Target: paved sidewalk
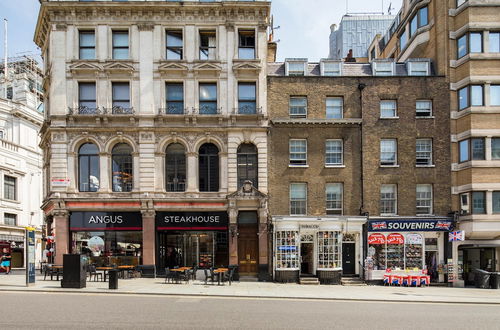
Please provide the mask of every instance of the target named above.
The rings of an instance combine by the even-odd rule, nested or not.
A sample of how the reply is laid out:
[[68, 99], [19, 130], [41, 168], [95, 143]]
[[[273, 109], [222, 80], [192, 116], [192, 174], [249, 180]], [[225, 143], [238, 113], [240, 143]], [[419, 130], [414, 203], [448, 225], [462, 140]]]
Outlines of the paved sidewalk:
[[157, 295], [182, 295], [205, 296], [240, 297], [271, 298], [305, 299], [351, 300], [372, 301], [415, 302], [444, 303], [463, 303], [500, 304], [500, 290], [493, 290], [466, 288], [433, 287], [417, 288], [372, 286], [351, 286], [329, 285], [309, 286], [294, 284], [286, 284], [255, 282], [234, 282], [231, 286], [227, 284], [222, 286], [214, 285], [204, 285], [203, 281], [192, 281], [188, 284], [165, 284], [163, 278], [151, 279], [146, 278], [126, 279], [119, 279], [119, 290], [109, 290], [107, 282], [87, 282], [87, 287], [83, 289], [63, 289], [57, 281], [43, 280], [43, 276], [37, 276], [36, 286], [25, 287], [25, 275], [6, 275], [0, 274], [0, 291], [22, 291], [99, 293]]

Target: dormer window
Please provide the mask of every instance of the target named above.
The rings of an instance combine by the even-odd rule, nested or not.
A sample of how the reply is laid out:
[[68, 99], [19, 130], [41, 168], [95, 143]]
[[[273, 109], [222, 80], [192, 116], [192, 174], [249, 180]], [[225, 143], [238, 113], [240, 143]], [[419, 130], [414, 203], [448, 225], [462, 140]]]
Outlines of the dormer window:
[[339, 61], [321, 61], [320, 63], [320, 67], [321, 75], [324, 76], [340, 76], [341, 74], [342, 63]]
[[372, 62], [373, 75], [376, 76], [390, 76], [394, 75], [394, 62]]
[[428, 61], [411, 61], [407, 62], [407, 71], [409, 76], [429, 76], [430, 74], [430, 66]]
[[285, 60], [286, 66], [286, 75], [289, 76], [304, 76], [305, 74], [306, 67], [307, 63], [307, 60], [287, 60], [289, 59]]

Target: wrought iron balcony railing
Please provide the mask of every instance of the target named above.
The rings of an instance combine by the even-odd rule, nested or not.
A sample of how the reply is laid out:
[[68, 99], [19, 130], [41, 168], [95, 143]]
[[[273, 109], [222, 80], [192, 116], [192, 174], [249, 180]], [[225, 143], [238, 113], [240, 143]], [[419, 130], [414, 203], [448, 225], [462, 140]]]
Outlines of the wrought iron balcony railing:
[[233, 109], [233, 114], [236, 115], [260, 115], [263, 113], [262, 109], [263, 111], [262, 107], [257, 107], [254, 105], [243, 105]]

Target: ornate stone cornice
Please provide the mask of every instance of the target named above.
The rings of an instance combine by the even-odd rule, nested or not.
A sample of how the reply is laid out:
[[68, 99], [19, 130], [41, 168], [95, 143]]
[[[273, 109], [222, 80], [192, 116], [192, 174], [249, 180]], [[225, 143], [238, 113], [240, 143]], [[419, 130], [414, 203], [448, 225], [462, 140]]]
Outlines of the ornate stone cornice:
[[150, 23], [139, 23], [137, 24], [139, 31], [152, 31], [154, 28], [154, 24]]

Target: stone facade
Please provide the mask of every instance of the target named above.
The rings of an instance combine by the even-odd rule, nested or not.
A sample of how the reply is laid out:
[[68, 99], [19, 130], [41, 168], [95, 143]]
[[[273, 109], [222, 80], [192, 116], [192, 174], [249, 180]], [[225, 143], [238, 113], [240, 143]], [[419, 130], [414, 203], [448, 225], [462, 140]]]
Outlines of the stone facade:
[[[257, 211], [260, 226], [259, 237], [267, 238], [267, 129], [266, 80], [267, 34], [270, 6], [268, 2], [194, 3], [159, 2], [147, 1], [134, 3], [45, 1], [41, 6], [35, 39], [43, 51], [49, 99], [46, 103], [46, 124], [42, 129], [42, 145], [45, 152], [45, 172], [48, 182], [44, 196], [43, 209], [55, 233], [57, 250], [56, 261], [62, 262], [62, 254], [70, 252], [68, 221], [69, 212], [100, 211], [141, 211], [143, 226], [142, 263], [158, 265], [158, 248], [154, 220], [158, 212], [228, 212], [232, 236], [237, 233], [238, 210]], [[89, 142], [98, 147], [100, 178], [97, 192], [83, 192], [78, 188], [79, 147]], [[242, 197], [233, 193], [239, 192], [237, 164], [238, 147], [244, 143], [254, 145], [257, 151], [258, 182], [252, 183], [259, 188]], [[132, 188], [130, 192], [114, 192], [112, 178], [112, 149], [119, 143], [127, 143], [132, 149]], [[175, 142], [185, 148], [186, 172], [185, 191], [171, 192], [166, 189], [166, 148]], [[218, 191], [202, 192], [199, 186], [199, 148], [206, 143], [214, 144], [218, 150]], [[130, 110], [116, 114], [112, 102], [112, 89], [115, 82], [127, 82], [130, 87]], [[95, 82], [97, 111], [83, 115], [79, 103], [79, 83]], [[166, 83], [183, 83], [182, 114], [171, 114], [166, 107]], [[199, 84], [214, 83], [217, 91], [215, 113], [211, 115], [201, 114]], [[248, 114], [240, 112], [237, 84], [242, 82], [255, 84], [254, 111]], [[166, 58], [166, 34], [170, 29], [182, 34], [182, 58], [173, 60]], [[80, 31], [93, 31], [95, 38], [95, 59], [79, 59], [79, 35]], [[128, 58], [113, 59], [113, 31], [128, 31]], [[244, 30], [254, 35], [254, 58], [241, 58], [238, 53], [239, 33]], [[201, 58], [201, 33], [213, 30], [214, 41], [210, 60]], [[266, 274], [268, 262], [267, 239], [257, 252], [260, 268]], [[237, 239], [230, 239], [228, 264], [239, 264]], [[62, 180], [65, 184], [49, 185], [52, 179]]]
[[26, 227], [34, 227], [36, 231], [36, 266], [42, 258], [42, 251], [45, 244], [42, 240], [43, 214], [40, 209], [43, 179], [42, 174], [42, 151], [38, 145], [40, 139], [38, 133], [43, 121], [43, 107], [39, 107], [43, 99], [40, 89], [42, 78], [41, 71], [36, 61], [30, 57], [8, 59], [8, 76], [6, 80], [3, 65], [0, 65], [0, 186], [0, 243], [5, 244], [10, 244], [12, 248], [12, 267], [17, 268], [25, 267], [25, 235]]

